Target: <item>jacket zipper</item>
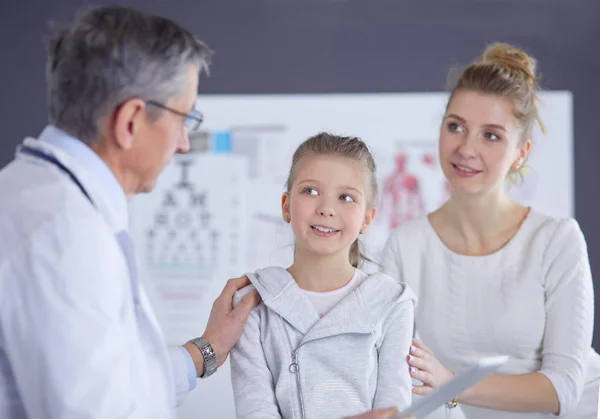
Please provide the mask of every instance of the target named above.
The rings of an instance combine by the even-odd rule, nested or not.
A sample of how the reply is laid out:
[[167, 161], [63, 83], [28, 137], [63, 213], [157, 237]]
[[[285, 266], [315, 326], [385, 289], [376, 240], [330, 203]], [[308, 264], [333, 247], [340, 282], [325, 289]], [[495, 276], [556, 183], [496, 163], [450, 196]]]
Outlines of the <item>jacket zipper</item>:
[[294, 374], [295, 374], [297, 387], [299, 404], [300, 410], [300, 415], [301, 419], [305, 419], [305, 413], [302, 392], [300, 377], [298, 358], [298, 349], [293, 349], [292, 342], [287, 328], [283, 319], [280, 316], [279, 318], [282, 327], [285, 331], [285, 334], [287, 338], [291, 351], [292, 362], [289, 367], [289, 371]]
[[296, 382], [297, 382], [300, 410], [301, 418], [304, 419], [305, 417], [303, 400], [302, 393], [300, 377], [300, 372], [297, 353], [297, 350], [292, 350], [292, 363], [289, 367], [290, 372], [294, 373], [296, 377]]

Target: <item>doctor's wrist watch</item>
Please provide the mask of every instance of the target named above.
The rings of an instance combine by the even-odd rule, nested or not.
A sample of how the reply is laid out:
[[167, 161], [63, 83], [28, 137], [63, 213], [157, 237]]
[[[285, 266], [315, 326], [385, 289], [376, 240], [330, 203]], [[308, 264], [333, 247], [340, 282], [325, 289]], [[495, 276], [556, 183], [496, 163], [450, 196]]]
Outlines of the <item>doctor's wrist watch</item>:
[[215, 352], [211, 344], [203, 337], [198, 337], [191, 340], [187, 342], [193, 344], [198, 347], [203, 357], [204, 361], [204, 370], [203, 375], [198, 378], [206, 378], [215, 373], [218, 365]]

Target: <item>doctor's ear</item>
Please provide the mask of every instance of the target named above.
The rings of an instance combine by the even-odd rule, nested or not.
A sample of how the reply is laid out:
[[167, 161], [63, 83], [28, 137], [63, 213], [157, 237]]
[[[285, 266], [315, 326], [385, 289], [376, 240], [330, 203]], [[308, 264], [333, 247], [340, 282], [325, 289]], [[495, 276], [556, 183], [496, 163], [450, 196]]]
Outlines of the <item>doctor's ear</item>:
[[146, 106], [145, 102], [140, 99], [135, 98], [126, 101], [114, 111], [112, 121], [112, 131], [116, 144], [121, 148], [127, 150], [131, 149], [135, 143], [136, 137], [141, 132], [143, 124], [147, 124]]

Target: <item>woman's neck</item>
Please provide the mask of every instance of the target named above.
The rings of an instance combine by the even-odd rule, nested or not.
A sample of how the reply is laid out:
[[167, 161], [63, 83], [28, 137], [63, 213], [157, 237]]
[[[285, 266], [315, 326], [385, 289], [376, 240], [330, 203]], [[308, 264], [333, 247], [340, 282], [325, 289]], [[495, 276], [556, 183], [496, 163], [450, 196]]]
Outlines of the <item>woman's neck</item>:
[[460, 194], [453, 194], [446, 204], [430, 216], [430, 220], [435, 229], [446, 244], [452, 249], [460, 253], [473, 254], [485, 254], [494, 252], [505, 245], [516, 234], [529, 209], [514, 201], [502, 191], [480, 196], [467, 196]]
[[350, 263], [348, 257], [347, 252], [340, 252], [334, 255], [319, 256], [301, 249], [297, 248], [294, 257], [294, 263], [287, 270], [294, 278], [300, 288], [310, 291], [319, 292], [331, 291], [342, 287], [348, 283], [352, 278], [355, 272], [355, 268]]

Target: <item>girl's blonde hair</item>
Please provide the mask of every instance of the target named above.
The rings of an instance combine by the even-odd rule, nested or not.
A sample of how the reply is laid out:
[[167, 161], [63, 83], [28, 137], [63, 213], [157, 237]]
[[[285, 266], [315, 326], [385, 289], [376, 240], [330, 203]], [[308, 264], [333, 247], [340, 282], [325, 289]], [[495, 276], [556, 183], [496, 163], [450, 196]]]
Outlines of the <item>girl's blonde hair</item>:
[[[352, 137], [339, 136], [324, 132], [322, 132], [306, 140], [298, 147], [294, 153], [290, 170], [286, 184], [287, 191], [289, 194], [296, 177], [296, 167], [301, 159], [311, 156], [318, 156], [327, 155], [343, 157], [351, 159], [363, 165], [369, 175], [369, 189], [367, 192], [367, 208], [373, 208], [377, 199], [378, 187], [376, 173], [376, 165], [373, 157], [368, 147], [360, 138]], [[353, 267], [358, 268], [364, 260], [371, 261], [360, 251], [359, 239], [357, 238], [351, 246], [349, 254], [349, 260]]]

